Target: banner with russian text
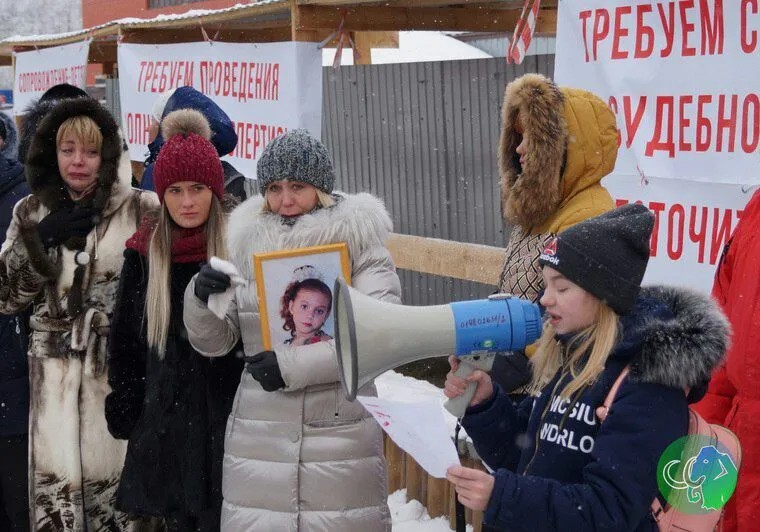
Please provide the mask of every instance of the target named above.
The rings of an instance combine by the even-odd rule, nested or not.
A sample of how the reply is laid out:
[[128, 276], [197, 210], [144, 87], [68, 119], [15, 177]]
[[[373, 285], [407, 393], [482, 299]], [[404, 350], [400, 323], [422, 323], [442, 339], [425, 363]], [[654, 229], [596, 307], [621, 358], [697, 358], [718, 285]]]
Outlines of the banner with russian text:
[[90, 39], [81, 42], [25, 52], [14, 52], [15, 66], [14, 92], [13, 96], [14, 110], [14, 115], [21, 115], [31, 101], [37, 99], [52, 86], [63, 83], [67, 83], [84, 89], [86, 85], [86, 74], [89, 51]]
[[606, 100], [618, 118], [619, 150], [615, 172], [604, 182], [618, 203], [638, 200], [651, 208], [658, 221], [653, 239], [650, 264], [645, 281], [686, 285], [709, 292], [717, 260], [760, 178], [760, 71], [757, 67], [760, 27], [760, 0], [683, 0], [675, 1], [609, 0], [565, 0], [558, 3], [557, 48], [554, 77], [558, 83], [588, 89]]
[[317, 137], [321, 136], [322, 86], [321, 52], [314, 43], [283, 42], [260, 44], [194, 42], [163, 45], [149, 45], [120, 43], [118, 47], [119, 85], [123, 131], [133, 160], [144, 160], [147, 154], [148, 130], [151, 118], [150, 111], [156, 99], [165, 91], [181, 86], [191, 86], [208, 96], [226, 112], [235, 124], [238, 140], [236, 149], [225, 158], [248, 178], [255, 178], [257, 160], [266, 144], [278, 135], [290, 129], [303, 127]]

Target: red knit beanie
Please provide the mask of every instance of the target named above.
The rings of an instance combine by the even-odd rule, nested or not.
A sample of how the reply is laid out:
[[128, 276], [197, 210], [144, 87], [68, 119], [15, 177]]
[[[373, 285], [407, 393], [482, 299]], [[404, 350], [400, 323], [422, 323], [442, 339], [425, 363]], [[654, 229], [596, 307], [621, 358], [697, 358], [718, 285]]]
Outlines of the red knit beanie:
[[161, 148], [153, 169], [154, 185], [160, 201], [163, 203], [165, 190], [175, 182], [190, 181], [206, 184], [220, 200], [224, 193], [224, 172], [216, 149], [210, 141], [211, 130], [207, 120], [198, 110], [184, 109], [169, 113], [161, 122], [161, 134], [166, 140]]

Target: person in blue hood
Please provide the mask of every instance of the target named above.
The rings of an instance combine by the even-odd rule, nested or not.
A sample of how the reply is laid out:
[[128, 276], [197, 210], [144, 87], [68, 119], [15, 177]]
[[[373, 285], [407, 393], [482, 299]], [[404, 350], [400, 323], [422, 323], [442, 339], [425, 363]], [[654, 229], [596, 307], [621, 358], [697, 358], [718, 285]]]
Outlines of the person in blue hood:
[[[207, 96], [190, 86], [178, 87], [171, 93], [166, 102], [161, 115], [162, 121], [170, 112], [182, 109], [193, 109], [202, 113], [209, 122], [212, 133], [211, 141], [220, 157], [227, 155], [235, 149], [238, 139], [234, 124], [228, 115], [212, 100]], [[252, 184], [247, 184], [246, 177], [227, 161], [222, 161], [224, 173], [224, 190], [243, 202], [250, 194]], [[139, 186], [144, 190], [155, 191], [153, 176], [153, 165], [164, 143], [160, 132], [149, 145], [149, 155], [145, 162], [145, 169]]]
[[[0, 530], [29, 530], [27, 463], [29, 400], [29, 386], [28, 367], [26, 355], [28, 311], [15, 315], [0, 315], [0, 458]], [[2, 235], [0, 239], [4, 240], [17, 201], [29, 194], [22, 164], [16, 160], [18, 145], [18, 135], [13, 119], [0, 111], [0, 230]]]
[[[646, 207], [634, 203], [584, 221], [558, 234], [539, 257], [546, 288], [540, 302], [546, 309], [544, 330], [532, 362], [532, 394], [517, 407], [487, 374], [478, 370], [463, 380], [453, 375], [459, 363], [452, 356], [444, 392], [447, 397], [460, 396], [471, 381], [478, 387], [462, 422], [478, 453], [493, 473], [457, 466], [450, 467], [447, 478], [454, 484], [459, 501], [469, 508], [484, 511], [484, 524], [496, 530], [650, 531], [658, 529], [649, 507], [658, 495], [657, 464], [666, 447], [688, 432], [688, 404], [703, 395], [712, 370], [721, 361], [728, 345], [728, 322], [710, 297], [685, 289], [665, 287], [639, 288], [648, 262], [654, 217]], [[596, 414], [618, 376], [628, 366], [630, 372], [623, 382], [602, 426]]]

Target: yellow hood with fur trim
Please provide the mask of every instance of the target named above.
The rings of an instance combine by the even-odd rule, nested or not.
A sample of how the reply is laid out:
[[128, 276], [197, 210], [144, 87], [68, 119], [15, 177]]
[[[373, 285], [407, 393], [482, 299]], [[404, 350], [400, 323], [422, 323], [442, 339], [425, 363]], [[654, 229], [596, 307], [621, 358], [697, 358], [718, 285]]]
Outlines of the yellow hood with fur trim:
[[[618, 135], [615, 116], [603, 100], [588, 91], [557, 86], [550, 79], [538, 74], [527, 74], [507, 85], [502, 112], [502, 129], [498, 155], [501, 178], [502, 209], [506, 222], [521, 226], [527, 233], [556, 233], [574, 224], [613, 208], [612, 198], [600, 183], [601, 179], [612, 171], [616, 162]], [[518, 115], [524, 130], [527, 150], [522, 166], [515, 151], [523, 137], [515, 131], [514, 125]]]

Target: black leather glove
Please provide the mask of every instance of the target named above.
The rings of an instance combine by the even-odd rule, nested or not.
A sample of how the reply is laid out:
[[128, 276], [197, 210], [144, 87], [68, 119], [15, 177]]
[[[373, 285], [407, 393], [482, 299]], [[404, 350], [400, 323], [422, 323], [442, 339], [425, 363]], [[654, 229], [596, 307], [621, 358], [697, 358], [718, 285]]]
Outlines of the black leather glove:
[[194, 288], [194, 293], [202, 302], [207, 304], [209, 296], [214, 293], [221, 293], [228, 289], [231, 285], [231, 280], [228, 275], [213, 269], [210, 265], [204, 264], [201, 268], [196, 278]]
[[49, 214], [38, 223], [37, 230], [45, 248], [55, 247], [63, 243], [71, 237], [76, 237], [85, 238], [97, 223], [99, 218], [99, 212], [97, 209], [90, 207], [80, 209], [75, 207], [65, 207]]
[[264, 390], [268, 392], [272, 392], [285, 387], [286, 385], [282, 377], [275, 351], [264, 351], [250, 357], [245, 357], [246, 365], [246, 369], [261, 385]]

